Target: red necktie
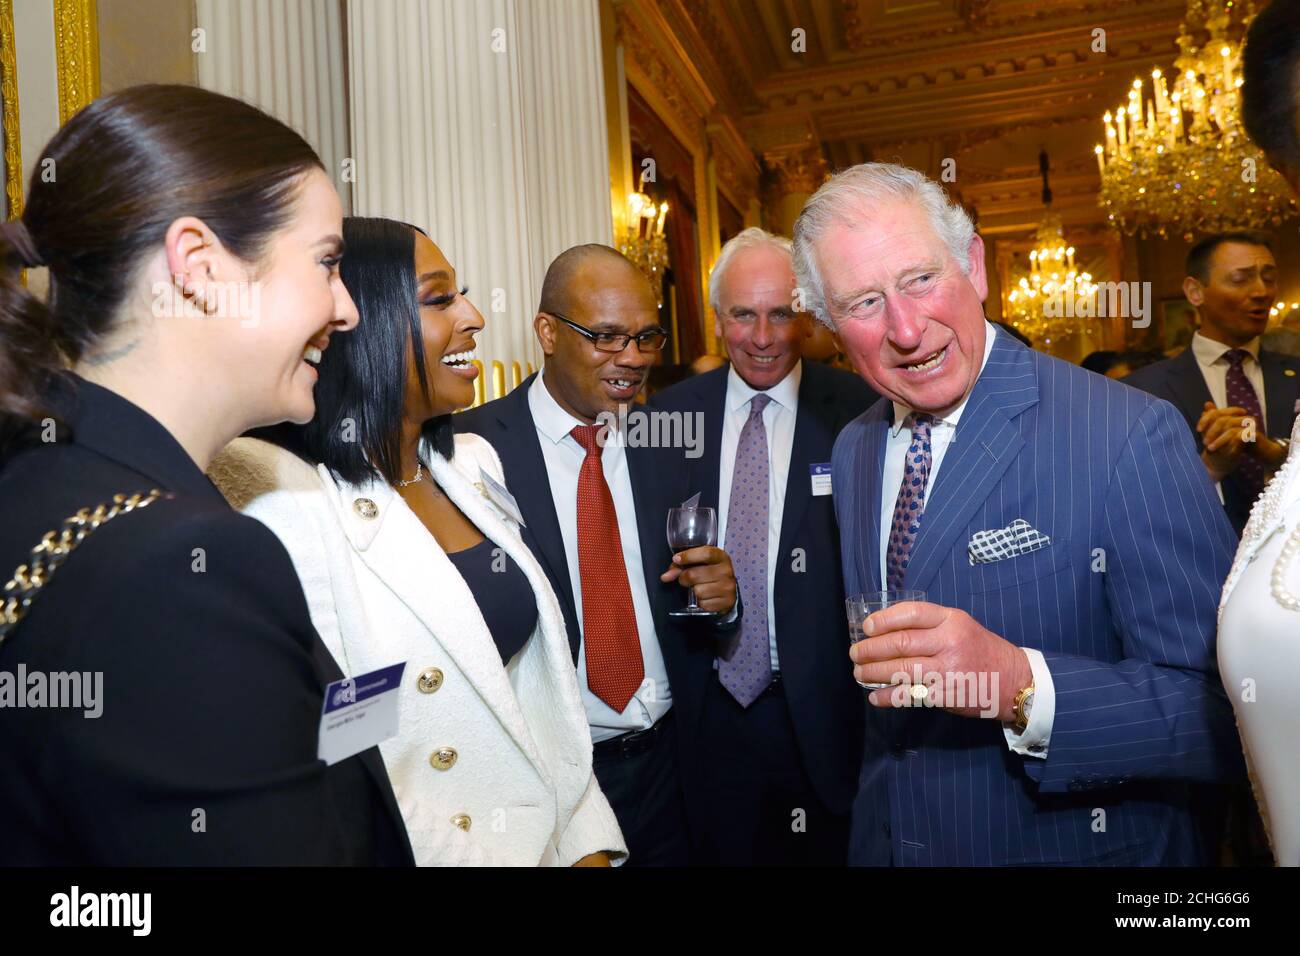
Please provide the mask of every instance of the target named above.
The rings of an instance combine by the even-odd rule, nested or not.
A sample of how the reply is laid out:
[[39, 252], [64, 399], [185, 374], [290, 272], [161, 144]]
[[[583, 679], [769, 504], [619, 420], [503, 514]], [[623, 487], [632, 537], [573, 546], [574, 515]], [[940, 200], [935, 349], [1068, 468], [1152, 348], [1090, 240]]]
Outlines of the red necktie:
[[573, 427], [571, 434], [587, 453], [580, 470], [577, 493], [577, 519], [583, 619], [583, 632], [589, 689], [615, 711], [621, 713], [644, 679], [644, 668], [637, 626], [614, 503], [602, 469], [602, 447], [596, 438], [603, 425]]

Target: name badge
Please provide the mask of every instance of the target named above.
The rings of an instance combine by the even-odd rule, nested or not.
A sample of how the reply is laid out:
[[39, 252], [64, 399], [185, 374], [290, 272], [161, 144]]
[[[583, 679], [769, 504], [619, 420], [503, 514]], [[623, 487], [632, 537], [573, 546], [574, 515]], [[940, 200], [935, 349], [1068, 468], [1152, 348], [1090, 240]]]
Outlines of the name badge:
[[811, 495], [816, 496], [823, 496], [832, 494], [832, 467], [830, 462], [810, 464]]
[[326, 686], [318, 743], [318, 758], [332, 765], [370, 748], [395, 735], [399, 727], [398, 692], [406, 663], [402, 662], [362, 675], [332, 682]]
[[525, 526], [521, 511], [513, 495], [499, 482], [495, 478], [480, 467], [480, 475], [487, 497], [521, 527]]

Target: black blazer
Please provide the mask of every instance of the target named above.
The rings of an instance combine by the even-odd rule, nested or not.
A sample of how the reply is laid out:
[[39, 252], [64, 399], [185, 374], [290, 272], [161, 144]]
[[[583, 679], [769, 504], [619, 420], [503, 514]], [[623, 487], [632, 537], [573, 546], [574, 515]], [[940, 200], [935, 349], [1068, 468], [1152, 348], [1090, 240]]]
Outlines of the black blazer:
[[[669, 567], [672, 553], [666, 538], [668, 509], [685, 499], [685, 473], [672, 467], [671, 450], [628, 446], [626, 452], [636, 512], [645, 583], [671, 689], [678, 736], [683, 789], [688, 793], [687, 806], [692, 818], [698, 802], [690, 799], [696, 777], [693, 727], [698, 726], [699, 706], [711, 675], [716, 631], [707, 621], [678, 622], [666, 613], [687, 603], [684, 590], [675, 583], [663, 584], [658, 576]], [[528, 403], [528, 390], [538, 378], [535, 373], [504, 397], [452, 416], [456, 431], [478, 434], [490, 443], [500, 456], [508, 489], [514, 495], [525, 520], [522, 537], [542, 565], [561, 604], [574, 660], [578, 660], [581, 635], [568, 565], [537, 430]]]
[[342, 676], [311, 624], [303, 593], [286, 550], [265, 526], [234, 511], [170, 434], [142, 409], [102, 387], [74, 378], [53, 399], [68, 427], [55, 442], [21, 449], [0, 467], [0, 578], [26, 561], [32, 547], [78, 509], [110, 502], [114, 494], [165, 490], [175, 497], [118, 517], [90, 535], [57, 571], [0, 649], [0, 671], [102, 673], [102, 714], [89, 719], [81, 709], [7, 709], [0, 719], [0, 748], [9, 769], [0, 778], [0, 864], [179, 865], [317, 864], [414, 865], [409, 841], [377, 747], [328, 768], [315, 757], [324, 686]]
[[[848, 645], [839, 538], [831, 496], [811, 495], [810, 465], [831, 462], [832, 447], [841, 428], [862, 413], [878, 397], [858, 376], [807, 360], [803, 364], [792, 451], [781, 522], [780, 548], [774, 587], [776, 641], [785, 691], [796, 738], [809, 774], [823, 803], [836, 812], [847, 812], [856, 792], [863, 745], [863, 692], [853, 679]], [[655, 395], [652, 404], [667, 411], [703, 412], [705, 442], [701, 456], [692, 460], [678, 451], [678, 466], [687, 473], [688, 493], [701, 492], [701, 504], [716, 507], [720, 497], [720, 446], [730, 365], [683, 381]], [[795, 549], [802, 549], [802, 561], [796, 560]]]
[[[1213, 400], [1191, 347], [1173, 357], [1138, 370], [1123, 378], [1123, 382], [1171, 402], [1182, 414], [1189, 424], [1199, 454], [1204, 446], [1196, 430], [1205, 402]], [[1296, 416], [1296, 403], [1300, 395], [1300, 359], [1260, 349], [1260, 361], [1265, 385], [1266, 435], [1274, 439], [1289, 439]], [[1236, 474], [1226, 476], [1221, 485], [1226, 513], [1239, 536], [1243, 530], [1254, 501]]]

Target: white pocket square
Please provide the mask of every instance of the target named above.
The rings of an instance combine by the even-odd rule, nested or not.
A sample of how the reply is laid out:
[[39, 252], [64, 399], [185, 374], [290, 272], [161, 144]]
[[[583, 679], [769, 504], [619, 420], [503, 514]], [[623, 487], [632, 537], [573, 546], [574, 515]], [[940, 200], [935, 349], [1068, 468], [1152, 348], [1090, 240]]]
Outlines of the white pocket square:
[[1051, 542], [1050, 537], [1036, 530], [1023, 519], [1015, 519], [1005, 528], [979, 531], [973, 534], [968, 544], [968, 553], [970, 564], [987, 564], [1013, 557], [1049, 546]]

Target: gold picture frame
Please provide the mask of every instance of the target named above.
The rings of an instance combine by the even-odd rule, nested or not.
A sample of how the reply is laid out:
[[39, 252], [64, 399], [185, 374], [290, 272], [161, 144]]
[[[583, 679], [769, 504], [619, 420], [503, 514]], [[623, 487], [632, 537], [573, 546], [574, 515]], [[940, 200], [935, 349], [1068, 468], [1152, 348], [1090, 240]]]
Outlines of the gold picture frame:
[[[51, 0], [55, 42], [56, 72], [60, 125], [99, 94], [100, 86], [98, 26], [96, 0]], [[18, 218], [23, 212], [23, 172], [19, 97], [13, 0], [0, 0], [0, 86], [3, 90], [3, 104], [4, 178], [7, 218]]]
[[54, 0], [53, 6], [60, 121], [61, 125], [99, 94], [100, 80], [96, 0]]
[[3, 137], [6, 214], [5, 218], [18, 218], [23, 212], [22, 168], [16, 54], [12, 0], [0, 0], [0, 85], [3, 101]]

